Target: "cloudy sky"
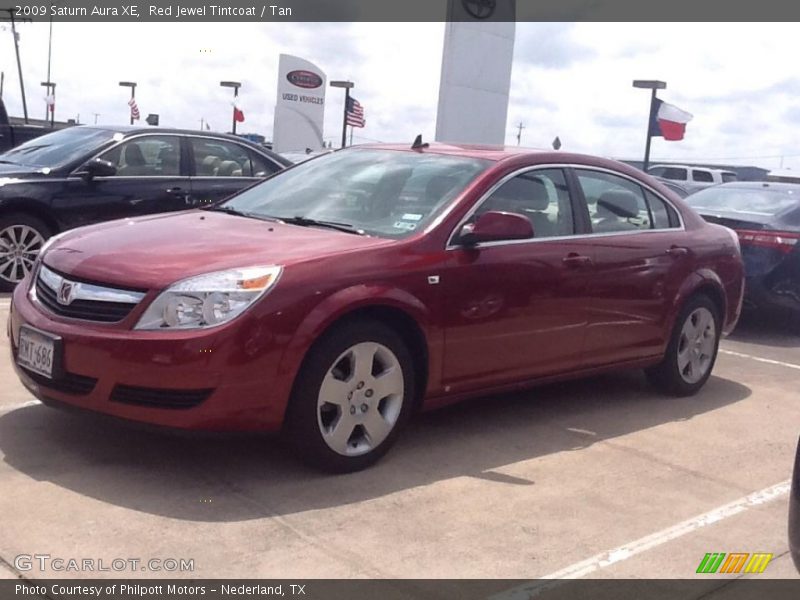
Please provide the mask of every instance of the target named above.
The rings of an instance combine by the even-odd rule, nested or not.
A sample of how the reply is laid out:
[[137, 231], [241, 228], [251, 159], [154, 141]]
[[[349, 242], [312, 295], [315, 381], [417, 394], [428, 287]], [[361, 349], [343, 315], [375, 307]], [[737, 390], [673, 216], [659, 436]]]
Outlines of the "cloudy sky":
[[[516, 123], [524, 122], [523, 145], [547, 148], [557, 134], [566, 149], [622, 158], [642, 157], [649, 92], [630, 87], [633, 79], [660, 79], [669, 82], [660, 97], [694, 114], [684, 142], [653, 141], [652, 158], [722, 162], [800, 169], [800, 69], [797, 65], [798, 24], [701, 24], [519, 23], [517, 30], [506, 141], [516, 144]], [[295, 54], [316, 63], [332, 78], [356, 81], [354, 95], [366, 109], [367, 128], [356, 132], [356, 141], [411, 141], [418, 132], [433, 139], [444, 31], [443, 23], [381, 23], [323, 24], [55, 23], [53, 30], [52, 78], [57, 84], [57, 119], [77, 118], [82, 122], [107, 124], [127, 122], [127, 91], [117, 86], [120, 80], [138, 81], [137, 98], [142, 114], [159, 113], [162, 125], [199, 129], [201, 117], [219, 131], [230, 128], [230, 91], [218, 87], [221, 79], [241, 80], [242, 105], [247, 120], [239, 130], [271, 136], [279, 53]], [[33, 117], [45, 116], [44, 92], [39, 83], [46, 79], [48, 24], [24, 23], [18, 26], [29, 111]], [[23, 114], [11, 35], [6, 25], [0, 33], [0, 67], [5, 73], [4, 99], [13, 115]], [[324, 136], [335, 143], [341, 132], [342, 93], [328, 90]]]

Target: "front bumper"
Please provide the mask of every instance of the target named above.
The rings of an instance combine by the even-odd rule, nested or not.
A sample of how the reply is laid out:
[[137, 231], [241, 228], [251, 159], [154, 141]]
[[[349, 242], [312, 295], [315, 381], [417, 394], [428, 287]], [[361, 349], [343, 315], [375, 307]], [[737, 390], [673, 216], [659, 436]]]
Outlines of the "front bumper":
[[[66, 319], [52, 315], [29, 298], [27, 280], [15, 288], [8, 326], [14, 367], [21, 381], [32, 394], [46, 403], [64, 405], [149, 424], [184, 429], [218, 431], [275, 431], [281, 427], [290, 386], [281, 381], [278, 367], [282, 355], [281, 348], [255, 319], [246, 315], [222, 327], [205, 330], [170, 332], [133, 331], [129, 328]], [[61, 337], [63, 376], [52, 381], [20, 367], [15, 361], [22, 324]]]

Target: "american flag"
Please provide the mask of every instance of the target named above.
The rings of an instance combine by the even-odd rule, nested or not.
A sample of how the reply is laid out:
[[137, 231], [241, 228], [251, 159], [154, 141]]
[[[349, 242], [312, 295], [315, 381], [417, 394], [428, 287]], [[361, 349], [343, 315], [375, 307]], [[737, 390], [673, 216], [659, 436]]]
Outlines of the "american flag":
[[361, 128], [365, 127], [366, 122], [364, 116], [364, 109], [356, 99], [352, 97], [348, 97], [346, 111], [346, 123], [351, 126]]
[[130, 109], [131, 118], [135, 120], [140, 120], [140, 114], [137, 103], [133, 97], [128, 102]]

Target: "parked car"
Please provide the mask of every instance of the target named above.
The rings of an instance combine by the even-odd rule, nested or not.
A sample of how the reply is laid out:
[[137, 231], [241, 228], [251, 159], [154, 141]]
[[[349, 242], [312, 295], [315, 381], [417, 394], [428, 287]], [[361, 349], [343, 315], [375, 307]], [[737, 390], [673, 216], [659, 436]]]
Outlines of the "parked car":
[[114, 219], [160, 212], [184, 210], [218, 201], [289, 165], [289, 161], [249, 142], [228, 135], [160, 128], [77, 126], [43, 135], [0, 155], [0, 291], [10, 291], [30, 270], [40, 249], [50, 236], [75, 227]]
[[666, 187], [675, 193], [682, 198], [686, 198], [690, 193], [686, 188], [679, 184], [664, 178], [658, 177], [654, 177], [658, 180]]
[[32, 139], [46, 134], [52, 132], [52, 128], [33, 125], [12, 125], [2, 98], [0, 98], [0, 152], [3, 152]]
[[659, 182], [625, 164], [583, 155], [510, 149], [414, 144], [358, 147], [322, 156], [286, 170], [210, 209], [128, 219], [67, 232], [43, 249], [34, 272], [15, 291], [9, 319], [13, 360], [22, 383], [45, 403], [77, 407], [136, 421], [188, 429], [283, 431], [302, 457], [328, 470], [349, 471], [366, 467], [384, 454], [413, 410], [558, 379], [568, 379], [620, 368], [645, 368], [653, 384], [674, 395], [697, 393], [712, 371], [721, 334], [731, 331], [739, 315], [743, 278], [737, 238], [729, 229], [705, 222]]
[[647, 172], [652, 176], [669, 180], [681, 185], [689, 193], [712, 186], [730, 182], [737, 181], [737, 174], [731, 171], [686, 165], [655, 165], [648, 168]]
[[791, 555], [796, 568], [800, 573], [800, 441], [798, 443], [795, 460], [791, 487], [790, 492], [789, 519], [789, 543]]
[[752, 182], [740, 182], [726, 184], [698, 192], [688, 197], [686, 201], [708, 221], [729, 227], [737, 232], [741, 244], [746, 276], [745, 302], [748, 307], [782, 311], [800, 318], [800, 208], [800, 184]]

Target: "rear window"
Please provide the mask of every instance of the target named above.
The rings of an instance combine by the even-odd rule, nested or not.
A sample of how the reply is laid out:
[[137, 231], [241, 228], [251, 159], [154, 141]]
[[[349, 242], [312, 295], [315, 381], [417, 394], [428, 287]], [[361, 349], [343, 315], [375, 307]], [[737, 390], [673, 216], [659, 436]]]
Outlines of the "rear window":
[[700, 212], [707, 211], [748, 214], [763, 216], [775, 216], [800, 205], [800, 190], [778, 190], [762, 189], [713, 187], [688, 196], [685, 201], [696, 210]]
[[723, 172], [721, 175], [722, 181], [724, 183], [733, 182], [738, 181], [738, 177], [736, 173]]

